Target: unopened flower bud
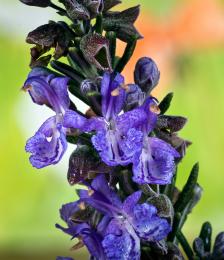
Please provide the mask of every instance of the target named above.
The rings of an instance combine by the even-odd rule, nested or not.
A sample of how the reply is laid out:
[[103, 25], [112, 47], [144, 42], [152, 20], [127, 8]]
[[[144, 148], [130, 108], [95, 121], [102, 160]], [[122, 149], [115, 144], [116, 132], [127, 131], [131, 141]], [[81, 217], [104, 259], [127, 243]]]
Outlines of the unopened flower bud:
[[224, 232], [222, 232], [218, 234], [215, 240], [213, 252], [213, 258], [211, 259], [224, 259]]
[[144, 57], [139, 59], [135, 67], [134, 75], [135, 81], [136, 84], [140, 86], [140, 87], [145, 93], [149, 94], [158, 83], [160, 78], [160, 73], [156, 64], [152, 59], [147, 57]]
[[19, 1], [27, 5], [32, 6], [44, 7], [48, 7], [51, 3], [51, 1], [49, 0], [21, 0]]

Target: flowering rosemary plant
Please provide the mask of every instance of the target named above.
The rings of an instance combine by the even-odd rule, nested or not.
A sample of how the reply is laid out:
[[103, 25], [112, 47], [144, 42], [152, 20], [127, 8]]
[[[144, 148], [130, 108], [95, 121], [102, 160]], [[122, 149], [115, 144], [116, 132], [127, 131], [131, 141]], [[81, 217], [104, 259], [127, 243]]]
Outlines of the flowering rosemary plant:
[[[33, 45], [31, 51], [30, 72], [22, 89], [28, 92], [34, 103], [47, 106], [54, 111], [55, 115], [46, 120], [32, 137], [27, 141], [25, 149], [30, 155], [30, 164], [38, 169], [58, 163], [66, 151], [67, 143], [74, 144], [74, 151], [70, 157], [67, 178], [70, 185], [80, 184], [83, 188], [77, 190], [78, 199], [61, 207], [60, 211], [61, 219], [66, 223], [62, 226], [56, 223], [56, 227], [78, 241], [74, 246], [73, 251], [86, 245], [91, 259], [110, 260], [166, 259], [184, 259], [184, 255], [189, 259], [224, 259], [224, 232], [217, 235], [213, 248], [211, 244], [211, 226], [209, 222], [203, 224], [200, 233], [191, 246], [181, 230], [189, 214], [200, 199], [202, 190], [197, 181], [199, 166], [195, 164], [182, 191], [175, 186], [178, 165], [184, 157], [187, 148], [191, 143], [178, 136], [178, 132], [183, 128], [187, 120], [185, 117], [166, 114], [174, 94], [170, 93], [160, 102], [150, 94], [159, 82], [160, 74], [156, 64], [151, 58], [145, 57], [139, 59], [134, 69], [134, 83], [128, 85], [121, 73], [133, 54], [137, 41], [143, 37], [133, 25], [139, 14], [139, 6], [135, 6], [123, 11], [110, 11], [115, 6], [120, 4], [121, 0], [58, 0], [58, 5], [48, 0], [19, 0], [27, 5], [54, 8], [60, 16], [65, 17], [64, 21], [52, 21], [37, 28], [28, 34], [26, 42]], [[69, 99], [69, 93], [88, 105], [89, 109], [84, 113]], [[117, 38], [127, 44], [122, 57], [116, 56], [116, 46]], [[69, 260], [69, 257], [57, 257], [58, 260]], [[58, 61], [63, 57], [63, 61]]]

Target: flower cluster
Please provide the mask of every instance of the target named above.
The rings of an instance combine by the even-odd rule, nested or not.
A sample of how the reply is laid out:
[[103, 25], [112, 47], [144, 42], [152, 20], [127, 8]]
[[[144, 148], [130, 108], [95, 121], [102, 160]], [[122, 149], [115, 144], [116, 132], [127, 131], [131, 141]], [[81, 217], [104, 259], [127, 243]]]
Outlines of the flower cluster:
[[[74, 145], [74, 151], [70, 157], [67, 176], [70, 186], [78, 183], [84, 186], [78, 193], [78, 200], [62, 206], [60, 212], [62, 220], [66, 223], [66, 227], [56, 224], [56, 227], [74, 238], [78, 239], [78, 243], [72, 249], [77, 249], [85, 245], [93, 259], [106, 260], [173, 259], [184, 259], [178, 247], [179, 241], [189, 258], [219, 255], [224, 243], [222, 234], [211, 253], [208, 244], [210, 237], [209, 224], [202, 228], [202, 233], [195, 241], [194, 252], [190, 247], [181, 230], [187, 216], [200, 199], [202, 190], [197, 182], [198, 174], [198, 163], [193, 167], [187, 182], [181, 192], [175, 186], [178, 163], [183, 159], [190, 142], [179, 137], [178, 132], [183, 128], [187, 121], [186, 117], [165, 115], [170, 105], [173, 95], [169, 93], [160, 103], [152, 94], [152, 90], [159, 84], [160, 73], [156, 64], [151, 58], [143, 57], [137, 61], [134, 72], [134, 83], [128, 85], [121, 73], [132, 55], [138, 40], [143, 38], [133, 25], [139, 14], [139, 5], [123, 11], [111, 11], [112, 8], [122, 1], [116, 0], [59, 0], [63, 8], [49, 1], [21, 0], [25, 5], [55, 8], [60, 16], [70, 19], [71, 24], [61, 21], [48, 23], [37, 28], [28, 34], [26, 42], [34, 45], [31, 49], [31, 70], [22, 89], [28, 93], [35, 104], [48, 106], [55, 114], [46, 120], [32, 137], [27, 141], [25, 149], [30, 155], [30, 164], [38, 169], [58, 163], [66, 151], [69, 142]], [[87, 112], [80, 111], [78, 106], [70, 100], [72, 94], [90, 107]], [[116, 57], [116, 44], [118, 38], [127, 44], [122, 57]], [[58, 260], [70, 260], [70, 257], [57, 257]], [[62, 57], [66, 57], [68, 62], [58, 61]]]

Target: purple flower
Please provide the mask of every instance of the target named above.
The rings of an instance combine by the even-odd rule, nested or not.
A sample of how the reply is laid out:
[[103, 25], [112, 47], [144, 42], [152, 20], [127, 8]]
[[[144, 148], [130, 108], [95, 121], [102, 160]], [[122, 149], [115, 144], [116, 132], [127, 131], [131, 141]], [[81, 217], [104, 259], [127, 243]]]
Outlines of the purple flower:
[[141, 196], [141, 192], [139, 191], [134, 193], [128, 197], [122, 202], [113, 190], [109, 187], [104, 175], [100, 175], [93, 180], [90, 192], [83, 190], [80, 193], [80, 201], [85, 202], [104, 214], [105, 214], [104, 221], [108, 220], [108, 224], [104, 233], [104, 237], [102, 241], [102, 245], [107, 258], [108, 259], [131, 259], [136, 260], [140, 259], [140, 240], [151, 242], [159, 241], [166, 237], [169, 232], [170, 232], [171, 228], [167, 221], [167, 220], [158, 217], [156, 208], [148, 203], [139, 204], [138, 202]]
[[57, 120], [56, 116], [54, 116], [45, 121], [33, 137], [28, 140], [25, 147], [26, 151], [32, 154], [30, 157], [30, 161], [33, 166], [39, 169], [59, 162], [67, 148], [67, 143], [65, 133], [65, 131], [62, 126]]
[[46, 120], [33, 137], [28, 140], [25, 148], [27, 152], [31, 153], [30, 161], [33, 166], [37, 168], [42, 168], [49, 165], [57, 163], [62, 157], [67, 148], [66, 135], [66, 130], [63, 126], [63, 117], [65, 112], [69, 107], [70, 102], [67, 90], [68, 80], [70, 80], [66, 77], [58, 77], [48, 70], [41, 68], [34, 68], [30, 73], [23, 87], [24, 90], [28, 91], [34, 103], [41, 105], [47, 105], [55, 111], [56, 115]]
[[134, 110], [120, 115], [126, 100], [126, 94], [123, 75], [118, 74], [116, 75], [106, 72], [103, 77], [101, 85], [102, 105], [102, 113], [103, 117], [97, 117], [88, 120], [75, 112], [68, 110], [66, 113], [64, 118], [65, 122], [64, 126], [71, 128], [78, 128], [84, 131], [89, 131], [96, 130], [96, 134], [92, 138], [92, 143], [100, 155], [102, 160], [109, 166], [124, 165], [130, 164], [133, 160], [135, 154], [141, 150], [143, 133], [137, 129], [138, 125], [146, 119], [147, 115], [141, 111]]
[[34, 103], [41, 105], [46, 105], [52, 108], [57, 114], [64, 113], [68, 109], [70, 102], [67, 89], [69, 78], [67, 77], [61, 77], [57, 76], [51, 71], [47, 69], [39, 67], [36, 67], [30, 72], [26, 81], [22, 89], [28, 91]]
[[91, 255], [95, 257], [98, 259], [106, 260], [102, 245], [101, 246], [102, 239], [102, 235], [100, 231], [103, 227], [104, 226], [103, 222], [98, 225], [98, 230], [94, 228], [88, 223], [78, 219], [74, 220], [72, 219], [75, 214], [79, 211], [80, 211], [80, 205], [78, 201], [74, 202], [63, 205], [61, 209], [60, 208], [60, 213], [61, 217], [67, 225], [67, 229], [58, 224], [56, 224], [56, 228], [58, 228], [64, 232], [68, 234], [73, 238], [77, 238], [81, 239], [80, 242], [84, 244], [88, 249]]
[[[95, 130], [96, 134], [92, 138], [92, 142], [99, 154], [102, 160], [109, 166], [126, 165], [133, 163], [133, 171], [134, 175], [133, 180], [140, 184], [148, 183], [165, 184], [170, 183], [172, 177], [175, 169], [175, 158], [180, 156], [173, 147], [160, 139], [147, 136], [152, 132], [156, 125], [159, 110], [155, 100], [149, 96], [142, 105], [125, 113], [121, 113], [128, 96], [126, 92], [131, 86], [136, 88], [136, 85], [128, 86], [124, 85], [124, 78], [119, 74], [115, 75], [106, 72], [103, 77], [101, 85], [102, 105], [102, 113], [103, 117], [98, 117], [90, 119], [85, 118], [73, 111], [67, 110], [64, 117], [64, 126], [70, 128], [77, 128], [83, 131], [91, 131]], [[144, 101], [144, 97], [142, 97], [140, 102]]]
[[134, 175], [133, 180], [138, 183], [141, 184], [149, 183], [154, 184], [167, 184], [171, 182], [172, 177], [175, 170], [175, 164], [174, 160], [180, 156], [178, 152], [169, 144], [157, 138], [153, 137], [149, 137], [148, 134], [152, 131], [156, 124], [157, 119], [158, 109], [156, 102], [152, 98], [148, 98], [145, 103], [141, 108], [144, 112], [148, 114], [148, 120], [146, 120], [144, 124], [140, 125], [144, 136], [143, 138], [142, 149], [140, 155], [137, 153], [133, 162], [133, 171]]

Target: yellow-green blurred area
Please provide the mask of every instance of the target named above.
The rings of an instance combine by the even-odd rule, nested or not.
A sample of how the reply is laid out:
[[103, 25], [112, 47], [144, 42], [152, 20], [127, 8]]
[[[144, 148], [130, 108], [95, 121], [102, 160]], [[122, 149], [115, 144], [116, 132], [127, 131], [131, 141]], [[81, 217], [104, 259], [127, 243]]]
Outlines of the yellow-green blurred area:
[[[33, 169], [29, 163], [28, 156], [24, 150], [25, 141], [37, 130], [43, 120], [47, 119], [47, 109], [33, 104], [28, 95], [19, 91], [29, 70], [29, 46], [24, 41], [26, 34], [30, 30], [54, 17], [52, 11], [24, 6], [17, 0], [0, 0], [1, 5], [0, 18], [0, 113], [1, 120], [0, 135], [0, 169], [1, 173], [0, 190], [0, 259], [19, 259], [23, 260], [44, 259], [48, 260], [53, 259], [58, 255], [73, 256], [77, 259], [88, 259], [87, 254], [80, 250], [74, 253], [68, 250], [73, 244], [66, 235], [55, 229], [54, 225], [57, 221], [61, 223], [58, 211], [62, 204], [72, 201], [75, 197], [75, 188], [68, 185], [66, 178], [68, 156], [62, 161], [60, 165], [40, 170]], [[224, 153], [224, 61], [224, 37], [215, 42], [217, 34], [214, 28], [214, 45], [213, 41], [213, 33], [206, 36], [209, 42], [208, 46], [201, 48], [200, 44], [204, 45], [206, 38], [201, 42], [193, 37], [188, 39], [191, 43], [180, 51], [165, 58], [167, 62], [166, 69], [161, 69], [161, 76], [170, 78], [156, 92], [160, 99], [168, 92], [173, 91], [175, 95], [169, 113], [188, 117], [189, 121], [186, 127], [180, 134], [184, 137], [191, 140], [193, 144], [188, 150], [186, 157], [179, 167], [178, 176], [178, 186], [182, 187], [187, 178], [192, 166], [196, 161], [200, 161], [200, 173], [199, 182], [205, 191], [200, 202], [188, 219], [184, 231], [191, 240], [198, 235], [201, 224], [209, 219], [213, 225], [215, 234], [219, 231], [224, 230], [224, 212], [223, 197], [224, 175], [223, 159]], [[187, 1], [156, 0], [132, 1], [123, 0], [123, 7], [140, 3], [144, 14], [140, 19], [145, 19], [145, 26], [150, 25], [147, 20], [147, 12], [158, 20], [158, 24], [169, 19], [169, 14], [178, 15], [174, 10], [176, 5]], [[161, 56], [167, 46], [163, 38], [158, 38], [158, 45], [161, 45]], [[178, 42], [171, 38], [169, 43], [174, 45], [174, 49], [178, 49]], [[224, 4], [221, 0], [216, 6], [223, 12]], [[206, 16], [210, 20], [209, 7]], [[224, 15], [222, 21], [219, 16], [219, 22], [224, 24]], [[180, 32], [187, 30], [184, 25]], [[172, 78], [169, 77], [166, 73], [172, 73]], [[200, 47], [194, 49], [194, 44]], [[187, 31], [190, 38], [192, 33]], [[149, 43], [150, 49], [150, 39], [148, 35]]]

